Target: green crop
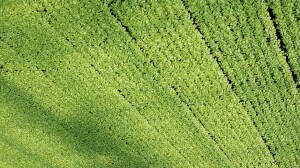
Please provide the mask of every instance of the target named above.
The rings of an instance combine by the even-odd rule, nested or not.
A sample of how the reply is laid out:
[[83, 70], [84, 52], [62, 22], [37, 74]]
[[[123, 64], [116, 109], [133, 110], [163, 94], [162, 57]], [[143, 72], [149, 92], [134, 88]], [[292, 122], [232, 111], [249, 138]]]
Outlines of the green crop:
[[0, 4], [0, 167], [139, 167], [279, 167], [300, 167], [300, 117], [300, 50], [299, 11], [300, 3], [296, 0], [288, 2], [282, 2], [278, 0], [254, 1], [190, 0], [168, 0], [164, 1], [146, 0], [115, 0], [69, 0], [65, 1], [49, 0], [36, 1], [2, 0]]

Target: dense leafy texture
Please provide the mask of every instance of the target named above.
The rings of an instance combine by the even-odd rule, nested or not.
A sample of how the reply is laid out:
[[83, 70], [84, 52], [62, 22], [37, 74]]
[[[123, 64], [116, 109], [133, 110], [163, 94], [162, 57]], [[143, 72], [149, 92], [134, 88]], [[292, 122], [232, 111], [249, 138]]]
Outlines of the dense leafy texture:
[[300, 109], [299, 81], [300, 53], [299, 8], [300, 3], [296, 0], [289, 2], [274, 0], [265, 1], [175, 0], [158, 1], [152, 0], [133, 1], [89, 0], [84, 1], [74, 0], [63, 1], [51, 0], [34, 1], [4, 0], [0, 2], [0, 167], [299, 167], [300, 163], [299, 121]]

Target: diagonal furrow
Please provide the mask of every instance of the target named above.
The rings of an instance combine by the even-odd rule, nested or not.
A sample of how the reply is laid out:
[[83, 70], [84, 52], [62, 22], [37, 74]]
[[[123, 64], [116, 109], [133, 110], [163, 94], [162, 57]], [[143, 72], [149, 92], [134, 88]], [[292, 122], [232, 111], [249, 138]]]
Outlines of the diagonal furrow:
[[[136, 38], [131, 34], [133, 33], [129, 30], [128, 26], [125, 25], [117, 16], [112, 9], [110, 5], [109, 7], [109, 10], [111, 14], [117, 21], [120, 25], [120, 26], [124, 28], [125, 32], [131, 37], [133, 41], [136, 41]], [[174, 144], [171, 143], [168, 139], [163, 136], [175, 150], [177, 150], [178, 153], [191, 165], [192, 165], [188, 159], [184, 156], [183, 156], [181, 152], [175, 148]], [[133, 107], [135, 108], [135, 107], [130, 101], [126, 99], [125, 95], [119, 90], [118, 91], [123, 98]], [[150, 126], [155, 129], [156, 132], [159, 133], [160, 133], [158, 129], [157, 128], [152, 126], [153, 125], [150, 125], [147, 119], [145, 119], [149, 125]], [[142, 51], [144, 51], [141, 48], [139, 49]]]
[[[123, 90], [118, 89], [117, 91], [122, 98], [133, 108], [138, 111], [138, 110], [135, 105], [134, 105], [132, 101], [130, 101], [122, 91]], [[160, 131], [156, 128], [158, 127], [153, 126], [149, 123], [148, 119], [146, 119], [143, 115], [139, 114], [142, 118], [144, 118], [146, 122], [149, 126], [150, 127], [154, 129], [156, 133], [157, 132], [159, 135], [160, 133]], [[100, 76], [101, 75], [98, 69], [92, 64], [92, 67], [96, 73], [97, 72]], [[189, 160], [188, 161], [187, 158], [182, 155], [180, 151], [178, 151], [179, 154], [185, 159], [186, 159], [190, 165], [192, 165]], [[172, 145], [172, 143], [168, 141], [171, 146], [176, 150], [177, 150], [174, 145], [173, 143]], [[144, 159], [149, 162], [148, 159], [143, 156]], [[167, 140], [167, 138], [165, 138], [162, 134], [161, 136]], [[136, 150], [137, 153], [140, 153], [138, 152], [140, 151]]]
[[288, 51], [286, 46], [284, 42], [282, 34], [278, 25], [276, 22], [276, 18], [277, 18], [275, 13], [273, 9], [267, 4], [268, 8], [267, 7], [267, 11], [270, 17], [273, 24], [273, 26], [275, 30], [277, 39], [279, 40], [279, 47], [282, 52], [283, 50], [283, 54], [285, 58], [287, 64], [290, 70], [292, 77], [297, 89], [300, 89], [300, 84], [299, 84], [296, 82], [300, 79], [299, 78], [295, 72], [295, 71], [292, 66], [289, 57]]
[[128, 26], [125, 25], [117, 16], [110, 6], [109, 7], [109, 11], [111, 14], [117, 21], [124, 29], [127, 34], [131, 37], [133, 41], [136, 41], [136, 39], [132, 34], [132, 33], [128, 27]]
[[228, 83], [231, 87], [233, 90], [235, 86], [234, 85], [226, 72], [222, 66], [222, 65], [218, 57], [213, 54], [212, 48], [207, 40], [205, 39], [204, 34], [201, 30], [199, 25], [196, 22], [196, 18], [192, 16], [192, 14], [187, 5], [183, 0], [180, 1], [183, 3], [183, 4], [186, 10], [189, 14], [190, 18], [191, 19], [194, 26], [201, 36], [201, 38], [205, 43], [209, 50], [210, 55], [212, 55], [212, 56], [215, 60], [216, 61], [219, 68], [224, 75]]
[[[53, 76], [50, 76], [45, 73], [43, 73], [43, 77], [44, 76], [52, 82], [52, 84], [56, 85], [57, 83], [56, 81], [55, 83]], [[90, 64], [90, 65], [94, 70], [97, 74], [101, 75], [99, 70], [93, 65], [95, 64]], [[148, 161], [146, 157], [141, 154], [138, 150], [134, 150], [138, 155], [142, 156], [145, 161], [149, 162], [149, 159]], [[47, 22], [46, 22], [49, 27], [54, 30], [58, 30], [56, 28], [51, 25], [51, 23]], [[0, 43], [3, 43], [7, 45], [15, 52], [16, 52], [14, 48], [13, 48], [8, 44], [5, 42], [0, 41], [2, 42]], [[5, 72], [9, 72], [8, 71], [4, 69], [4, 65], [3, 67], [0, 63], [0, 74], [3, 68], [5, 71]], [[75, 48], [74, 49], [74, 44], [73, 46], [73, 50], [77, 52], [78, 53], [80, 53], [80, 51]], [[67, 38], [66, 41], [66, 42], [70, 44], [72, 44]], [[152, 129], [153, 128], [148, 122], [146, 118], [145, 120], [149, 125]], [[68, 130], [64, 125], [63, 129]], [[26, 62], [30, 63], [29, 59], [28, 61], [27, 59]], [[40, 71], [45, 72], [45, 70], [43, 69]], [[36, 66], [39, 71], [40, 69], [40, 68]], [[125, 96], [123, 95], [122, 95], [123, 97]], [[129, 103], [131, 104], [130, 101]]]
[[[211, 47], [208, 41], [205, 39], [204, 34], [201, 30], [199, 25], [196, 22], [196, 18], [192, 16], [192, 14], [187, 5], [184, 1], [185, 0], [181, 0], [186, 10], [189, 14], [191, 21], [192, 19], [193, 24], [196, 28], [197, 32], [198, 31], [202, 38], [205, 42], [210, 52], [210, 53], [215, 60], [217, 62], [218, 66], [223, 74], [229, 85], [230, 85], [233, 92], [238, 99], [238, 96], [235, 91], [235, 86], [233, 82], [232, 84], [232, 81], [227, 73], [222, 66], [221, 62], [217, 56], [213, 55], [213, 52]], [[252, 122], [253, 125], [259, 134], [263, 143], [264, 143], [269, 152], [272, 157], [273, 161], [274, 159], [275, 164], [277, 164], [275, 157], [275, 154], [271, 151], [270, 144], [269, 146], [265, 137], [264, 139], [264, 137], [259, 130], [257, 125], [253, 118], [247, 113]], [[243, 105], [244, 109], [246, 109], [244, 103]], [[252, 106], [252, 107], [254, 110], [256, 109]]]
[[[136, 110], [138, 111], [138, 110], [134, 104], [128, 99], [126, 97], [123, 92], [119, 89], [117, 90], [119, 94], [123, 97], [123, 99], [127, 101], [130, 105], [131, 106]], [[168, 141], [171, 146], [176, 150], [177, 150], [177, 151], [186, 161], [187, 159], [188, 164], [191, 165], [193, 164], [185, 157], [185, 155], [184, 157], [180, 151], [178, 151], [174, 145], [175, 144], [173, 144], [169, 141]], [[141, 115], [140, 116], [144, 118], [145, 118], [145, 120], [149, 126], [155, 130], [159, 135], [160, 133], [160, 132], [157, 128], [157, 127], [151, 125], [147, 119]], [[168, 140], [165, 136], [161, 135], [164, 139]], [[144, 159], [148, 161], [145, 157]]]
[[[275, 158], [275, 154], [271, 149], [271, 147], [268, 142], [264, 135], [258, 130], [260, 130], [253, 117], [250, 116], [252, 115], [248, 115], [250, 118], [253, 124], [253, 125], [259, 134], [263, 142], [267, 148], [270, 154], [271, 155], [274, 162], [278, 167], [278, 163], [276, 159]], [[256, 109], [254, 105], [253, 106], [252, 102], [250, 102], [251, 106], [251, 107], [255, 112], [256, 110]], [[245, 110], [247, 108], [245, 104], [243, 102], [242, 104]]]
[[[229, 158], [226, 153], [218, 144], [214, 137], [208, 129], [209, 128], [206, 128], [201, 120], [197, 117], [195, 113], [192, 109], [183, 99], [178, 93], [177, 89], [173, 86], [172, 85], [172, 89], [176, 94], [176, 95], [192, 114], [194, 118], [195, 119], [196, 119], [199, 124], [205, 131], [210, 138], [220, 151], [226, 158], [228, 161], [229, 159]], [[133, 35], [128, 26], [127, 26], [118, 18], [116, 13], [113, 10], [110, 3], [109, 8], [109, 10], [111, 14], [118, 22], [124, 29], [131, 38], [136, 42], [136, 38]], [[141, 48], [137, 43], [137, 45], [143, 54], [144, 52], [143, 48]], [[153, 60], [148, 61], [154, 66], [152, 67], [156, 67], [153, 61]], [[186, 160], [187, 158], [182, 155], [180, 151], [178, 151]], [[210, 53], [212, 52], [212, 51], [210, 46], [209, 45]], [[229, 81], [230, 85], [232, 83], [230, 79]], [[200, 30], [199, 26], [197, 29], [199, 28], [199, 30]], [[207, 41], [206, 44], [208, 44]], [[189, 161], [188, 161], [189, 163], [191, 162]], [[172, 143], [171, 145], [173, 146]]]
[[208, 129], [199, 118], [187, 102], [185, 102], [183, 98], [182, 98], [178, 92], [176, 87], [174, 86], [170, 87], [175, 91], [176, 94], [182, 102], [188, 109], [192, 114], [193, 116], [201, 126], [201, 128], [202, 126], [208, 135], [212, 140], [218, 147], [222, 153], [227, 158], [225, 159], [230, 160], [226, 153], [218, 144], [216, 140], [209, 130]]

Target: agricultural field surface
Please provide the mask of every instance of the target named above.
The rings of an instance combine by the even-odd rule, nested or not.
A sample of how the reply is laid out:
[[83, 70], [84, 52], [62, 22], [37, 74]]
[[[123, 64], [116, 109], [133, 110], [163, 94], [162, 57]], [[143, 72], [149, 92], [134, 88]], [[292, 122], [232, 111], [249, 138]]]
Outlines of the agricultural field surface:
[[300, 168], [300, 0], [0, 0], [0, 168], [189, 168]]

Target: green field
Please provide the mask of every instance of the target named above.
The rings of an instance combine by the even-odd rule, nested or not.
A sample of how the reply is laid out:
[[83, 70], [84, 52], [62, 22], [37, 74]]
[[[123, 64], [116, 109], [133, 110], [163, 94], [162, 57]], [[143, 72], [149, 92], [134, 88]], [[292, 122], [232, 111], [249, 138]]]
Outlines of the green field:
[[53, 167], [76, 168], [101, 167], [140, 168], [152, 167], [159, 168], [192, 168], [234, 168], [253, 167], [257, 168], [274, 167], [299, 168], [300, 162], [300, 0], [292, 0], [132, 0], [0, 0], [0, 168], [26, 168]]

